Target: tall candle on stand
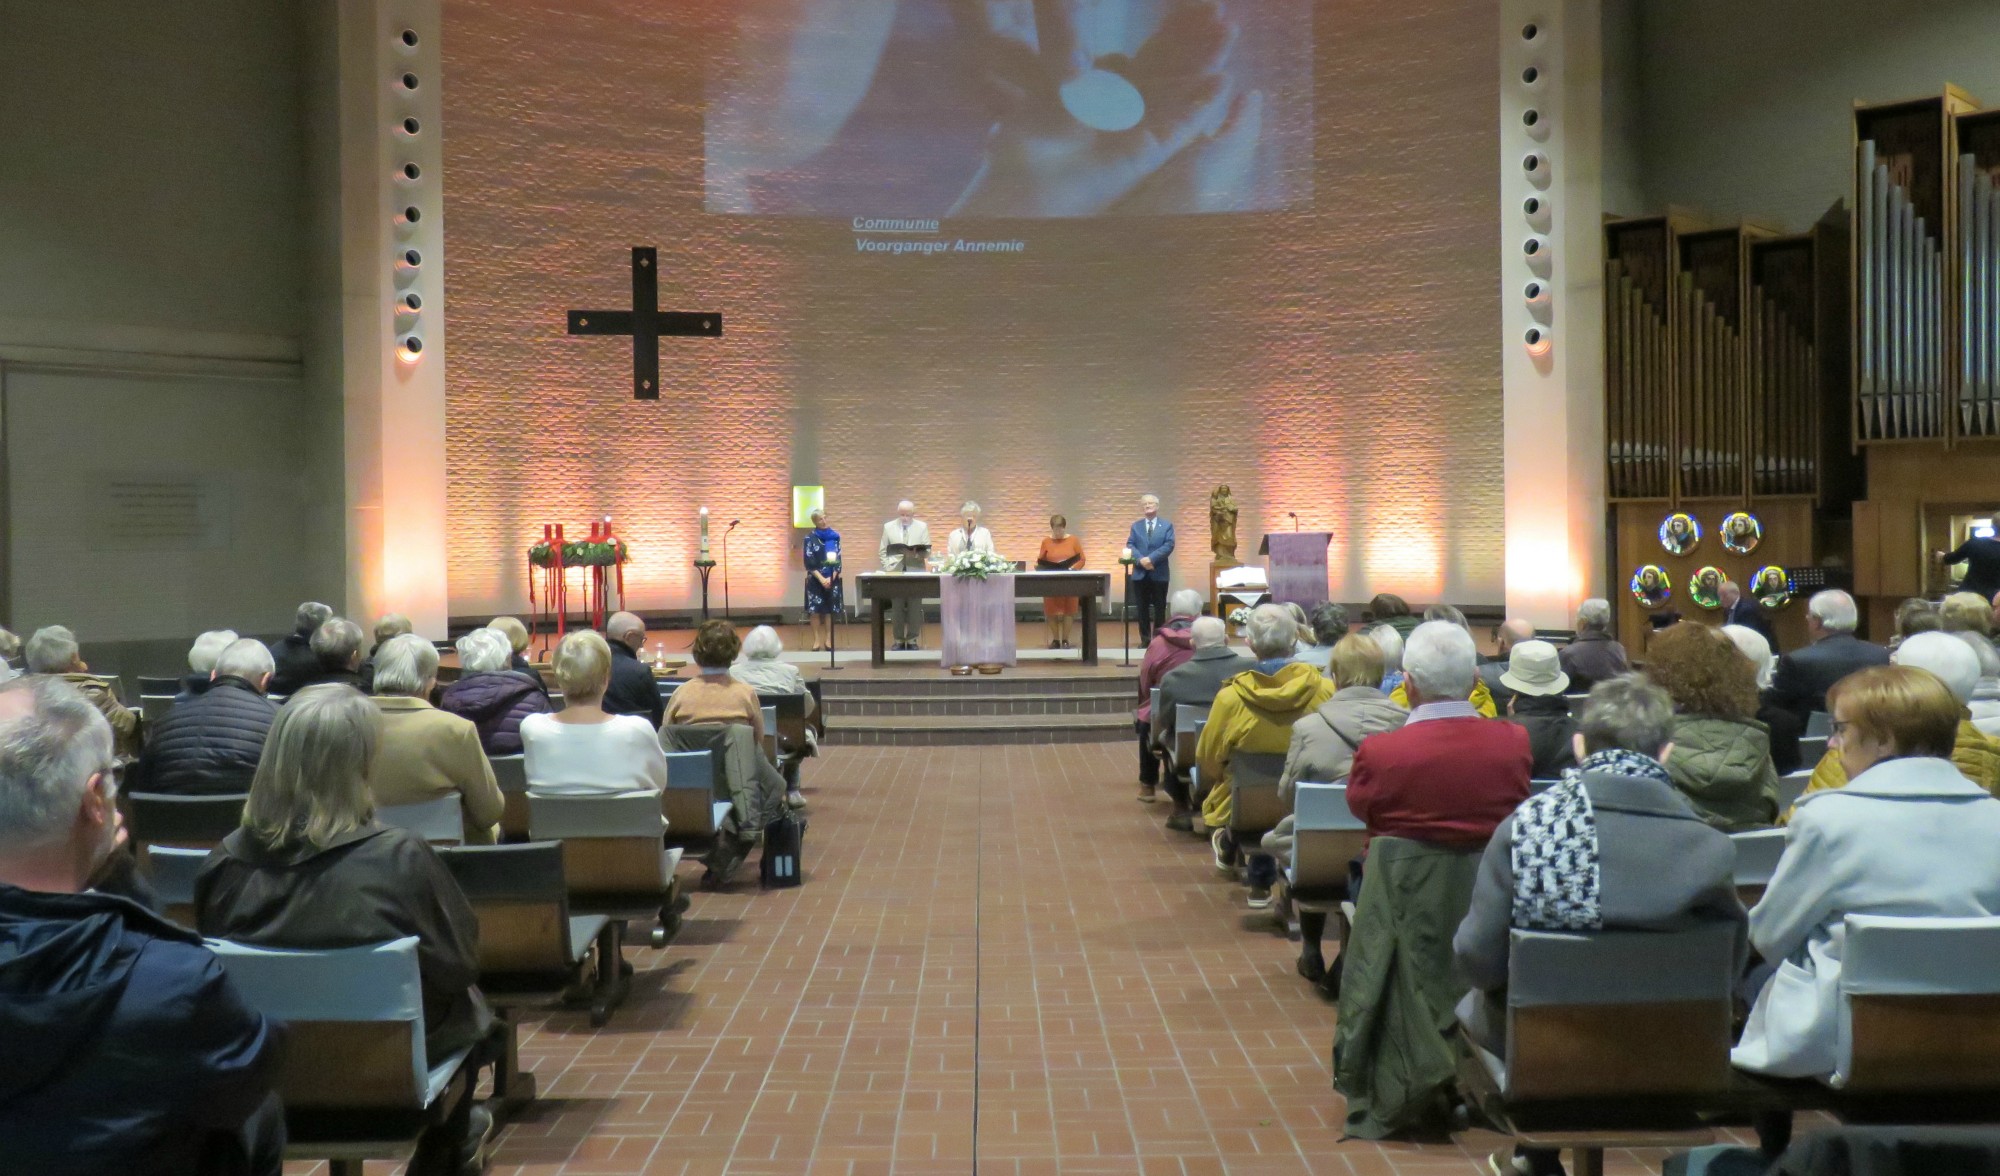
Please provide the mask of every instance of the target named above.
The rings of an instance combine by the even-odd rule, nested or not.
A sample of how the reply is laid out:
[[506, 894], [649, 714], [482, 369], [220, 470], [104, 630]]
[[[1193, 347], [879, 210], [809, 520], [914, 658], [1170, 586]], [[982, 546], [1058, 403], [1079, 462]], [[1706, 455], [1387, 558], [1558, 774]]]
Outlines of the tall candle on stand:
[[710, 560], [709, 531], [709, 508], [703, 506], [699, 508], [699, 516], [700, 534], [698, 559], [705, 561]]

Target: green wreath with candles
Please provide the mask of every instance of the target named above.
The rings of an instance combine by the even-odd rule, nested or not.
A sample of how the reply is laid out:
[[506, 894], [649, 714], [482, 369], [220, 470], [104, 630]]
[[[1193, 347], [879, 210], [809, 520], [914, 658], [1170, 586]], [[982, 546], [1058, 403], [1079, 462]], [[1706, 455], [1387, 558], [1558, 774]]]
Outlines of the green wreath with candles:
[[[612, 567], [629, 561], [628, 547], [621, 538], [606, 542], [565, 542], [560, 545], [562, 566]], [[556, 566], [556, 544], [543, 542], [528, 548], [528, 560], [534, 567], [547, 568]]]

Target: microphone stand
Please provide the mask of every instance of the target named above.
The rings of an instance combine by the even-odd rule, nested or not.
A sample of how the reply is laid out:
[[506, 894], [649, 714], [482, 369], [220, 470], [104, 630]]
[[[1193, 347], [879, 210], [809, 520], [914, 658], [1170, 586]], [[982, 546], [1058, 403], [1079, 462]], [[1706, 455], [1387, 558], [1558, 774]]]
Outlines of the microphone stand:
[[1133, 560], [1120, 560], [1124, 566], [1125, 580], [1124, 599], [1121, 608], [1121, 637], [1122, 653], [1121, 668], [1132, 667], [1130, 641], [1130, 614]]
[[1299, 530], [1300, 526], [1298, 516], [1296, 512], [1288, 512], [1294, 524], [1294, 530], [1296, 534]]
[[725, 620], [734, 620], [731, 612], [728, 545], [729, 533], [735, 529], [740, 520], [732, 520], [726, 529], [722, 538], [723, 555], [722, 560], [722, 569], [724, 581], [725, 605]]
[[[829, 660], [825, 670], [834, 671], [843, 669], [836, 661], [837, 629], [840, 622], [842, 609], [837, 603], [836, 606], [829, 615], [829, 642], [828, 646]], [[840, 567], [836, 566], [828, 590], [830, 594], [841, 586]]]

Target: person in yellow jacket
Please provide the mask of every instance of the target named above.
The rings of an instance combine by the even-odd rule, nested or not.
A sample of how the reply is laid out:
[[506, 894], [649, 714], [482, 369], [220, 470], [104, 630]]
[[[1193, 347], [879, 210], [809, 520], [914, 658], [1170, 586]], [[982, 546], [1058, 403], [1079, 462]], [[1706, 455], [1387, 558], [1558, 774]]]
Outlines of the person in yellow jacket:
[[[1892, 655], [1892, 663], [1926, 670], [1938, 677], [1964, 707], [1980, 678], [1980, 663], [1974, 650], [1956, 635], [1939, 632], [1914, 633], [1902, 641]], [[1976, 729], [1967, 710], [1962, 714], [1950, 760], [1960, 773], [1996, 796], [2000, 796], [2000, 742]], [[1838, 753], [1824, 755], [1815, 768], [1804, 794], [1845, 787], [1850, 777]], [[1789, 823], [1790, 812], [1781, 815], [1780, 823]]]
[[[1489, 688], [1484, 680], [1476, 680], [1473, 691], [1467, 700], [1478, 712], [1480, 716], [1489, 719], [1497, 717], [1497, 706]], [[1390, 693], [1389, 698], [1393, 702], [1408, 709], [1409, 703], [1405, 684], [1399, 683]]]
[[[1198, 785], [1208, 790], [1202, 805], [1203, 821], [1210, 828], [1218, 869], [1231, 870], [1236, 849], [1229, 830], [1233, 810], [1229, 770], [1230, 757], [1237, 752], [1285, 755], [1289, 749], [1292, 725], [1331, 698], [1336, 686], [1312, 664], [1292, 661], [1299, 627], [1284, 609], [1264, 604], [1253, 611], [1246, 633], [1256, 661], [1252, 668], [1229, 679], [1217, 694], [1196, 749]], [[1250, 858], [1250, 907], [1267, 908], [1276, 874], [1275, 858], [1257, 852]]]

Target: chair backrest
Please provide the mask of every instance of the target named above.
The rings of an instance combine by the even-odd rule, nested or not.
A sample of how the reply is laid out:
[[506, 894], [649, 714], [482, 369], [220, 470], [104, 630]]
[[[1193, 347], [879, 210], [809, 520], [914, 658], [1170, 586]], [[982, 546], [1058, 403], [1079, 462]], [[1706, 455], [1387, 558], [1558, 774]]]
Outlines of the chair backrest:
[[1345, 780], [1329, 784], [1301, 782], [1296, 784], [1294, 804], [1295, 833], [1290, 881], [1294, 888], [1303, 891], [1334, 890], [1345, 893], [1349, 863], [1360, 856], [1367, 838], [1365, 825], [1348, 810]]
[[176, 677], [156, 677], [137, 675], [136, 680], [140, 696], [155, 695], [173, 697], [179, 693], [181, 686], [181, 679]]
[[1542, 793], [1562, 782], [1559, 778], [1530, 778], [1529, 785], [1531, 795]]
[[503, 797], [504, 807], [500, 823], [502, 840], [517, 841], [527, 838], [529, 818], [524, 754], [488, 758]]
[[208, 943], [244, 1000], [264, 1015], [287, 1023], [287, 1046], [277, 1087], [287, 1109], [318, 1108], [413, 1110], [424, 1107], [429, 1067], [425, 1052], [422, 996], [414, 936], [363, 947], [323, 950], [268, 949], [215, 940]]
[[1157, 715], [1160, 702], [1161, 689], [1157, 686], [1150, 688], [1150, 694], [1148, 711], [1149, 715]]
[[1504, 1087], [1508, 1100], [1621, 1099], [1720, 1094], [1729, 1088], [1735, 939], [1735, 925], [1719, 920], [1677, 932], [1612, 931], [1582, 934], [1518, 930], [1510, 932], [1507, 1055]]
[[1832, 717], [1829, 712], [1821, 711], [1813, 711], [1808, 715], [1804, 730], [1804, 736], [1824, 739], [1831, 736], [1832, 731]]
[[171, 711], [176, 703], [173, 695], [141, 694], [139, 701], [142, 715], [146, 724], [150, 727], [162, 721]]
[[427, 801], [404, 805], [383, 806], [377, 809], [376, 817], [383, 824], [417, 833], [428, 842], [454, 844], [463, 841], [462, 804], [459, 794], [453, 793]]
[[438, 850], [479, 919], [479, 969], [483, 976], [567, 976], [573, 960], [562, 846], [554, 842], [531, 842], [511, 845], [446, 847]]
[[163, 846], [153, 846], [148, 849], [146, 863], [153, 888], [165, 915], [182, 926], [194, 927], [194, 888], [196, 876], [209, 855], [206, 849]]
[[807, 694], [759, 694], [760, 703], [765, 712], [765, 719], [769, 732], [775, 733], [781, 745], [787, 748], [803, 748], [807, 742], [807, 721], [805, 705]]
[[1809, 767], [1778, 777], [1779, 811], [1781, 815], [1790, 810], [1804, 794], [1811, 781], [1812, 772]]
[[1829, 741], [1829, 735], [1803, 737], [1799, 740], [1800, 760], [1802, 767], [1809, 769], [1817, 765], [1827, 752]]
[[1736, 851], [1734, 874], [1734, 881], [1741, 893], [1744, 889], [1754, 887], [1759, 895], [1768, 883], [1784, 851], [1787, 840], [1787, 830], [1780, 828], [1743, 831], [1729, 834]]
[[191, 796], [138, 792], [125, 793], [124, 805], [133, 841], [145, 846], [165, 845], [211, 849], [240, 825], [247, 794], [228, 794]]
[[661, 807], [667, 823], [668, 836], [675, 840], [698, 840], [713, 836], [717, 830], [713, 814], [717, 785], [720, 775], [714, 750], [667, 751], [667, 784], [661, 796]]
[[669, 699], [685, 680], [680, 678], [667, 678], [655, 677], [655, 685], [659, 696], [663, 702]]
[[1196, 751], [1201, 730], [1207, 720], [1211, 707], [1186, 704], [1176, 704], [1174, 731], [1175, 736], [1174, 761], [1177, 767], [1183, 770], [1192, 768], [1196, 760]]
[[1964, 1091], [2000, 1091], [2000, 965], [2000, 917], [1960, 918], [1899, 917], [1850, 914], [1845, 918], [1835, 1085], [1870, 1093], [1946, 1093]]
[[1274, 827], [1285, 814], [1279, 799], [1279, 786], [1286, 756], [1278, 753], [1254, 753], [1235, 751], [1229, 756], [1229, 773], [1231, 804], [1231, 827], [1240, 837], [1260, 835]]
[[664, 893], [672, 880], [662, 842], [664, 823], [660, 798], [648, 790], [596, 796], [552, 796], [530, 793], [530, 833], [537, 840], [561, 841], [563, 849], [563, 869], [571, 895], [645, 894]]

